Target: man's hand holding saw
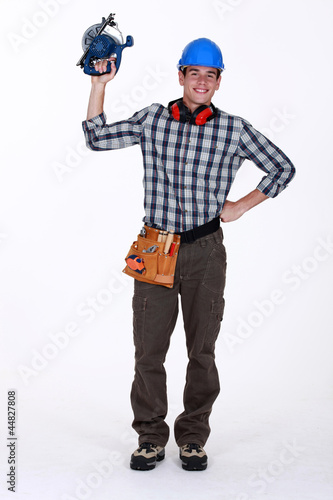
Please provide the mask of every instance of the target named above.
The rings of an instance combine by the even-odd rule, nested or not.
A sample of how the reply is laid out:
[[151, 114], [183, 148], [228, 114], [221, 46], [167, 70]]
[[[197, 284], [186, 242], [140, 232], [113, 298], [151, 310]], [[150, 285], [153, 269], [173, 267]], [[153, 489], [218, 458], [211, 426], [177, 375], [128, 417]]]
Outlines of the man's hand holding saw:
[[100, 72], [101, 74], [100, 76], [91, 76], [91, 80], [92, 86], [88, 106], [87, 116], [87, 120], [99, 115], [103, 112], [104, 99], [105, 93], [105, 87], [107, 83], [113, 79], [116, 73], [116, 66], [114, 62], [116, 59], [113, 57], [109, 59], [111, 62], [111, 72], [109, 73], [102, 74], [106, 71], [107, 67], [108, 60], [104, 60], [99, 61], [95, 65], [95, 70]]

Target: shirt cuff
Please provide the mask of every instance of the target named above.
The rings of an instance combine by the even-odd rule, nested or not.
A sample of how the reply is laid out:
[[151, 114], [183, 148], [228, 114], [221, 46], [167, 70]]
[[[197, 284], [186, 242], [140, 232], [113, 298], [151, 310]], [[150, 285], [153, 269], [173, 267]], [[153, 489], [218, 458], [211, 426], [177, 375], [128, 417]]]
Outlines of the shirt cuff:
[[272, 198], [276, 197], [278, 194], [286, 188], [286, 185], [280, 185], [273, 181], [267, 176], [268, 177], [264, 177], [258, 185], [256, 189], [257, 189], [264, 194], [269, 197]]
[[106, 123], [106, 117], [105, 112], [102, 113], [88, 120], [83, 121], [82, 124], [83, 130], [86, 131], [94, 129], [97, 126], [104, 126]]

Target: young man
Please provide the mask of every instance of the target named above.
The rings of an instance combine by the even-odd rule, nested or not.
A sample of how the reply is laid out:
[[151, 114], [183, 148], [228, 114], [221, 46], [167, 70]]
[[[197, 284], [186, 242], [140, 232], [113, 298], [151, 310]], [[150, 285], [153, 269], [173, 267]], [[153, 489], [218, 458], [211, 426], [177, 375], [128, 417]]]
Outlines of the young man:
[[[185, 48], [178, 65], [179, 82], [183, 89], [183, 98], [169, 103], [168, 109], [160, 104], [154, 104], [136, 113], [127, 120], [107, 125], [103, 108], [105, 85], [115, 77], [115, 66], [113, 62], [111, 73], [93, 77], [87, 119], [83, 124], [87, 145], [91, 150], [110, 150], [139, 144], [142, 150], [144, 167], [145, 225], [181, 235], [173, 288], [168, 288], [135, 280], [133, 302], [135, 354], [135, 376], [131, 393], [131, 401], [134, 414], [133, 427], [139, 435], [139, 448], [131, 455], [131, 468], [138, 470], [151, 470], [165, 455], [165, 449], [169, 436], [169, 428], [165, 421], [167, 410], [166, 377], [164, 362], [178, 314], [178, 295], [180, 295], [189, 361], [184, 392], [184, 411], [177, 417], [174, 428], [183, 468], [187, 470], [204, 470], [207, 466], [207, 456], [203, 448], [210, 434], [209, 417], [220, 388], [214, 353], [215, 345], [223, 315], [226, 257], [220, 221], [232, 222], [269, 197], [275, 197], [285, 188], [294, 175], [294, 167], [285, 154], [242, 118], [226, 114], [212, 105], [213, 95], [219, 88], [224, 67], [221, 51], [215, 43], [205, 38], [191, 41]], [[235, 203], [226, 199], [238, 169], [246, 158], [252, 160], [265, 174], [257, 188]], [[106, 60], [96, 64], [96, 69], [102, 74], [106, 68]]]

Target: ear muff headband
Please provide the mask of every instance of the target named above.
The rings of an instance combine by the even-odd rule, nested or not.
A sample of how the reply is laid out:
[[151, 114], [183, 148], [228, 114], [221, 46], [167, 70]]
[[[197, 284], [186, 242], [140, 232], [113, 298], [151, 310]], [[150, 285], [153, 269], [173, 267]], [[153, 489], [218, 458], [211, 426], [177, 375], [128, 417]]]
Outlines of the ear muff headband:
[[190, 114], [188, 108], [184, 104], [182, 99], [178, 99], [180, 100], [173, 101], [169, 103], [168, 108], [169, 112], [176, 120], [184, 123], [188, 121], [191, 124], [199, 125], [203, 125], [215, 117], [217, 113], [216, 107], [212, 104], [209, 106], [204, 105], [200, 106], [195, 110], [193, 114]]

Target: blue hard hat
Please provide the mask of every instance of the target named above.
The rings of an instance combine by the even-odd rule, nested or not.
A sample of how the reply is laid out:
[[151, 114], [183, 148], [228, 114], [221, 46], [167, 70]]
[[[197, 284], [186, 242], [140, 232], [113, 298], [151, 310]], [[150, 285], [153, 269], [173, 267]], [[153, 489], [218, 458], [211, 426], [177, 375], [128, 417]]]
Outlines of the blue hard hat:
[[222, 54], [220, 49], [217, 44], [210, 40], [206, 38], [199, 38], [187, 44], [182, 53], [182, 55], [177, 66], [178, 70], [185, 66], [203, 66], [217, 68], [222, 72], [225, 68], [223, 62]]

